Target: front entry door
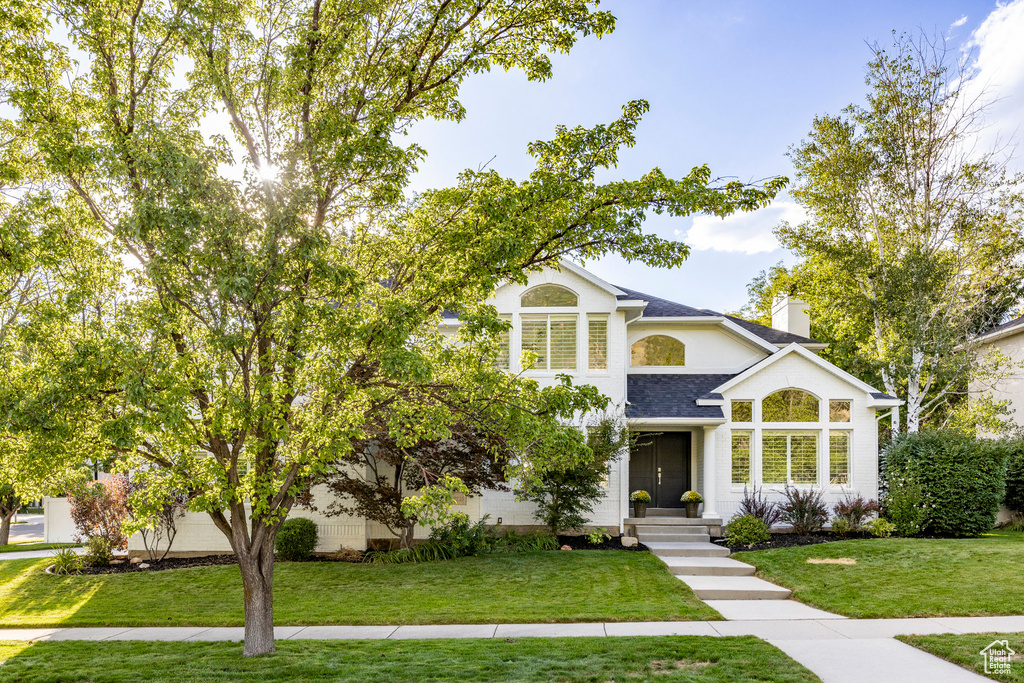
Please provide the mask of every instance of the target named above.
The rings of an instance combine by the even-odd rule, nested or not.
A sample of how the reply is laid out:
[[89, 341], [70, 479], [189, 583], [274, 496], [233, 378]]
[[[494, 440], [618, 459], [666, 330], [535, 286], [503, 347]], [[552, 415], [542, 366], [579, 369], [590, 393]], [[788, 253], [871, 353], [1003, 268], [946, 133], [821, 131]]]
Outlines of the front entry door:
[[650, 436], [640, 436], [638, 444], [632, 449], [630, 456], [630, 491], [641, 489], [648, 491], [652, 495], [651, 507], [662, 508], [680, 508], [684, 505], [679, 499], [689, 486], [690, 476], [690, 432], [667, 432]]

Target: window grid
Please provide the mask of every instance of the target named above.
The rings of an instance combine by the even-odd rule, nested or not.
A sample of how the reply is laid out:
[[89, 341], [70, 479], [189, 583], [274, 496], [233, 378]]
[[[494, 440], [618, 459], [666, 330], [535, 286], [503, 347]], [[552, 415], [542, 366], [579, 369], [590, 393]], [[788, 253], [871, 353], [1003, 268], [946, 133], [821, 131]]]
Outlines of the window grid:
[[850, 485], [851, 440], [849, 431], [830, 431], [829, 438], [830, 485], [834, 486], [845, 487]]
[[745, 401], [735, 400], [731, 402], [731, 421], [738, 422], [748, 423], [753, 421], [753, 406], [752, 401]]
[[608, 370], [607, 353], [607, 318], [603, 317], [588, 317], [588, 370]]
[[788, 432], [764, 431], [762, 437], [762, 482], [766, 484], [776, 484], [815, 485], [818, 480], [818, 433], [803, 431]]
[[577, 366], [577, 316], [559, 316], [527, 317], [523, 316], [522, 321], [522, 338], [521, 347], [523, 351], [530, 351], [536, 354], [537, 360], [533, 370], [575, 370]]
[[[499, 353], [496, 361], [496, 365], [499, 369], [510, 370], [510, 329], [507, 328], [499, 334]], [[502, 320], [506, 321], [509, 319], [502, 315]]]
[[751, 449], [752, 431], [732, 431], [732, 469], [731, 484], [736, 485], [746, 485], [751, 483]]

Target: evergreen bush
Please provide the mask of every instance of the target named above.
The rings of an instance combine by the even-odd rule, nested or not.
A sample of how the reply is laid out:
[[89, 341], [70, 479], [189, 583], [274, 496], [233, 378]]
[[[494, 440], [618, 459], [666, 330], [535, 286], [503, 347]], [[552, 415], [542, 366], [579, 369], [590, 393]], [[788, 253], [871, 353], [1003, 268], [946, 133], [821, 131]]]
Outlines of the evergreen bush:
[[278, 559], [289, 561], [297, 561], [308, 560], [312, 555], [318, 543], [318, 532], [316, 524], [311, 520], [304, 518], [291, 518], [282, 523], [275, 540], [275, 554]]

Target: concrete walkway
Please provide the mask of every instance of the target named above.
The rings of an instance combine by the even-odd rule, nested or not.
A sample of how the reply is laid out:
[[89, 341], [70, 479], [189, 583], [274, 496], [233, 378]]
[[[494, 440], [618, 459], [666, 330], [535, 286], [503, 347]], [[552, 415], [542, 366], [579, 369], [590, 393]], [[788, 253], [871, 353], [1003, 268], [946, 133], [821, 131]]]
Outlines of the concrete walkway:
[[[765, 639], [814, 672], [826, 683], [889, 681], [936, 683], [988, 680], [964, 669], [892, 639], [896, 635], [999, 632], [1024, 632], [1024, 616], [962, 618], [775, 620], [541, 624], [359, 626], [282, 626], [275, 629], [277, 639], [393, 639], [569, 637], [626, 637], [680, 635], [716, 637], [750, 635]], [[0, 640], [29, 641], [112, 641], [133, 640], [190, 642], [242, 640], [242, 627], [187, 627], [91, 628], [0, 629]]]
[[[8, 560], [52, 558], [56, 550], [50, 549], [48, 550], [20, 551], [16, 551], [0, 553], [0, 561]], [[84, 554], [85, 548], [79, 547], [72, 548], [76, 554]], [[114, 556], [120, 556], [116, 552]]]

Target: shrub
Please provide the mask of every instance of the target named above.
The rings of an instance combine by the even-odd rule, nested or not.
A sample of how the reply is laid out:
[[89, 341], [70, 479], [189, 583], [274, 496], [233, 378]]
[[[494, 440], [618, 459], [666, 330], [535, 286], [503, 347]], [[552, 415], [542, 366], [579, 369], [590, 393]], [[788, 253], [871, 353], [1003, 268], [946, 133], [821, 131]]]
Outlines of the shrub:
[[450, 548], [431, 540], [410, 547], [391, 551], [372, 551], [364, 554], [364, 562], [377, 565], [389, 565], [413, 562], [423, 562], [453, 559], [455, 556]]
[[705, 502], [703, 498], [697, 491], [689, 490], [682, 495], [680, 502], [687, 503], [700, 503]]
[[1016, 512], [1011, 514], [1011, 518], [998, 527], [1002, 530], [1018, 532], [1024, 532], [1024, 515]]
[[601, 528], [594, 530], [587, 534], [588, 543], [595, 545], [601, 545], [612, 537], [606, 533], [607, 529], [605, 528]]
[[112, 551], [110, 542], [105, 538], [101, 536], [94, 536], [87, 541], [85, 553], [81, 556], [83, 565], [87, 567], [105, 567], [109, 566], [112, 558]]
[[82, 541], [99, 536], [108, 540], [112, 549], [127, 549], [127, 538], [122, 527], [127, 518], [128, 478], [124, 475], [115, 475], [111, 480], [104, 482], [96, 481], [84, 482], [69, 493], [70, 512], [77, 531], [77, 540]]
[[170, 488], [165, 482], [155, 478], [153, 472], [134, 472], [128, 481], [127, 490], [126, 512], [128, 521], [125, 527], [128, 532], [137, 532], [150, 562], [162, 561], [170, 551], [177, 533], [177, 520], [184, 517], [191, 496], [187, 492]]
[[729, 547], [748, 546], [768, 541], [770, 537], [769, 528], [762, 519], [749, 514], [737, 517], [730, 521], [725, 530], [726, 543]]
[[762, 495], [762, 490], [755, 486], [749, 493], [745, 486], [743, 495], [738, 511], [740, 516], [753, 516], [763, 521], [769, 529], [780, 521], [782, 512], [777, 503], [769, 500], [766, 496]]
[[786, 501], [780, 504], [781, 519], [791, 524], [795, 533], [805, 535], [822, 529], [824, 525], [829, 519], [828, 509], [823, 500], [823, 492], [819, 489], [801, 489], [794, 487], [786, 487], [783, 491]]
[[[838, 518], [845, 519], [849, 524], [849, 532], [855, 532], [861, 529], [873, 514], [880, 512], [880, 508], [876, 500], [866, 500], [860, 496], [854, 498], [848, 495], [844, 499], [833, 506], [833, 511]], [[836, 525], [833, 521], [833, 531]]]
[[275, 540], [275, 554], [280, 559], [288, 561], [302, 561], [310, 558], [318, 543], [318, 533], [316, 524], [311, 520], [304, 518], [291, 518], [282, 523]]
[[1004, 503], [1009, 509], [1019, 513], [1024, 513], [1024, 438], [1019, 438], [1007, 442], [1006, 492], [1004, 499]]
[[643, 490], [638, 490], [631, 492], [629, 499], [632, 502], [646, 503], [650, 503], [651, 499], [650, 495], [647, 491]]
[[451, 550], [452, 557], [467, 556], [473, 556], [488, 552], [491, 548], [493, 540], [486, 527], [487, 515], [474, 524], [469, 524], [469, 517], [463, 513], [457, 513], [448, 523], [434, 528], [430, 535], [430, 540]]
[[1010, 443], [980, 439], [951, 430], [936, 430], [902, 435], [891, 443], [884, 454], [885, 476], [888, 481], [888, 494], [885, 501], [886, 516], [897, 526], [897, 533], [913, 535], [915, 525], [919, 534], [949, 536], [975, 536], [992, 529], [1001, 503], [1004, 497], [1007, 453], [1011, 450]]
[[893, 523], [883, 518], [876, 518], [866, 526], [866, 527], [874, 537], [889, 537], [893, 535], [896, 529]]
[[846, 538], [856, 531], [855, 528], [847, 517], [837, 516], [833, 518], [831, 525], [831, 530], [833, 534], [840, 538]]
[[76, 574], [82, 569], [82, 558], [71, 548], [63, 548], [55, 551], [53, 556], [54, 560], [54, 574], [65, 575]]

